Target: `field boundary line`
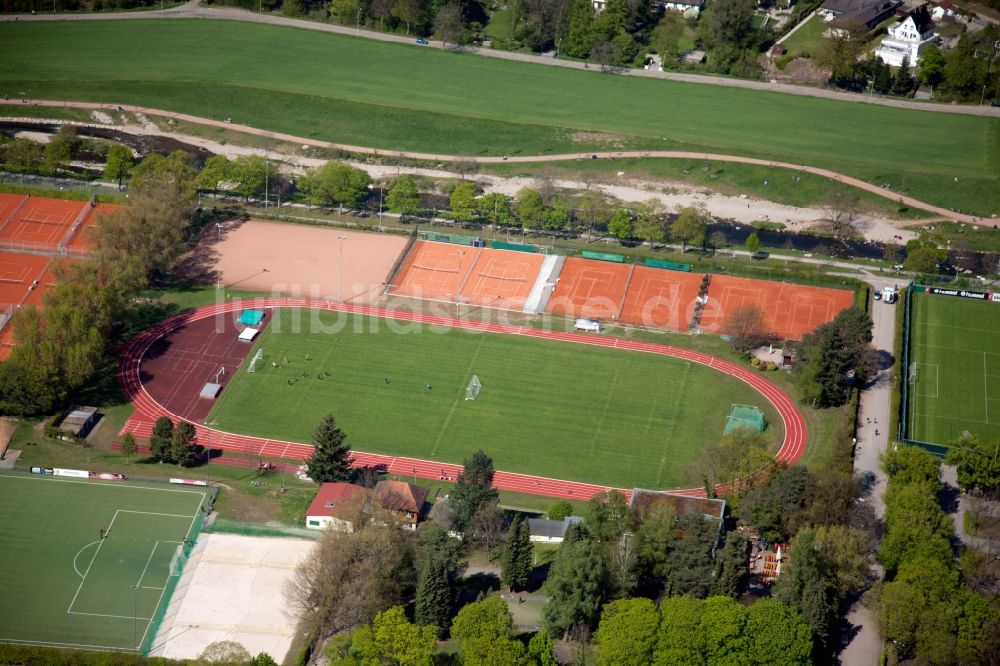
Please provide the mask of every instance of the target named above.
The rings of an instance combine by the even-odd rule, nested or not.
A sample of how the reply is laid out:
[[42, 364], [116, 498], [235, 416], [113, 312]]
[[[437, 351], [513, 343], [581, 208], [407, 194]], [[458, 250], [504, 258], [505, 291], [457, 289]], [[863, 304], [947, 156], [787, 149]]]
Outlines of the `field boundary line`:
[[[111, 618], [132, 620], [134, 616], [127, 616], [95, 613], [72, 611], [67, 611], [68, 614]], [[138, 617], [138, 616], [133, 619], [148, 621], [153, 618]]]
[[[103, 539], [102, 538], [82, 578], [66, 612], [69, 613], [73, 613], [72, 608], [77, 598], [96, 559], [104, 542], [105, 542], [107, 537]], [[114, 515], [105, 533], [109, 535], [119, 512], [117, 508]]]
[[137, 588], [141, 587], [141, 584], [150, 563], [153, 557], [160, 542], [161, 541], [157, 540], [156, 541], [150, 552], [149, 556], [145, 565], [136, 584]]
[[74, 557], [73, 563], [73, 567], [79, 577], [83, 578], [85, 575], [80, 573], [78, 568], [76, 565], [79, 555], [86, 549], [95, 544], [100, 544], [102, 540], [96, 540], [82, 547], [81, 548]]
[[130, 513], [144, 515], [151, 515], [168, 517], [189, 518], [188, 514], [174, 514], [154, 512], [143, 511], [129, 510], [119, 510], [120, 512], [125, 513]]
[[988, 424], [990, 421], [988, 407], [989, 400], [988, 389], [989, 383], [988, 379], [989, 375], [988, 370], [986, 353], [984, 350], [983, 355], [984, 383], [984, 399], [985, 419]]
[[[4, 474], [0, 474], [0, 478], [18, 479], [36, 481], [40, 481], [62, 483], [71, 483], [85, 485], [90, 485], [108, 488], [131, 489], [133, 490], [138, 489], [162, 492], [184, 493], [198, 495], [204, 500], [206, 493], [202, 491], [186, 490], [167, 488], [154, 488], [146, 486], [123, 484], [109, 484], [97, 482], [56, 479], [49, 476], [45, 476], [33, 475], [27, 476]], [[185, 514], [178, 517], [187, 517]]]
[[918, 369], [918, 377], [917, 382], [920, 383], [919, 372], [920, 366], [933, 367], [935, 370], [935, 391], [933, 396], [928, 393], [920, 393], [919, 391], [915, 392], [915, 397], [921, 397], [935, 399], [940, 398], [940, 389], [939, 385], [940, 371], [938, 363], [918, 362], [914, 362]]
[[110, 646], [86, 644], [65, 643], [61, 642], [39, 641], [24, 639], [8, 638], [0, 637], [0, 642], [7, 643], [25, 645], [50, 646], [64, 647], [71, 649], [91, 649], [117, 651], [123, 650], [120, 646]]

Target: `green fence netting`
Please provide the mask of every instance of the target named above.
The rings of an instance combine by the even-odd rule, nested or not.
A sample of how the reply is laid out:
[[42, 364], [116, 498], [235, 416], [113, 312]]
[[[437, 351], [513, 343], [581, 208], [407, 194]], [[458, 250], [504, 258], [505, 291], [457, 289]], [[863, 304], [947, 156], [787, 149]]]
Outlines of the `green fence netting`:
[[589, 259], [619, 263], [624, 263], [626, 258], [625, 256], [611, 253], [607, 253], [588, 251], [582, 251], [580, 256]]
[[647, 258], [644, 262], [647, 267], [688, 272], [692, 271], [692, 265], [688, 263], [681, 263]]

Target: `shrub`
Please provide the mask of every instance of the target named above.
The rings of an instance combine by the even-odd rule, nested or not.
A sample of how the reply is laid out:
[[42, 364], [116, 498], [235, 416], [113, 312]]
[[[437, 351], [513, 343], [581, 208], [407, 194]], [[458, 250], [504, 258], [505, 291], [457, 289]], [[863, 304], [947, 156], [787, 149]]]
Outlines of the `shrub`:
[[767, 365], [767, 370], [771, 371], [775, 371], [778, 367], [776, 363], [772, 362], [768, 362]]

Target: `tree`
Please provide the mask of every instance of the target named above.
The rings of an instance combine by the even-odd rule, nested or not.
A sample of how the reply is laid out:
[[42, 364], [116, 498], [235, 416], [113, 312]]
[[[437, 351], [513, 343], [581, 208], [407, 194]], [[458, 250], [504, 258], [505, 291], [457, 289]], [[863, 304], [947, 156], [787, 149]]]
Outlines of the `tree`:
[[660, 604], [660, 630], [652, 664], [665, 666], [675, 664], [704, 664], [706, 645], [701, 623], [701, 617], [705, 607], [704, 601], [685, 596], [665, 597]]
[[919, 80], [924, 84], [934, 87], [938, 86], [943, 79], [945, 60], [937, 44], [932, 43], [928, 45], [926, 49], [922, 51], [919, 63], [918, 76]]
[[134, 163], [131, 151], [128, 147], [114, 142], [109, 148], [107, 155], [104, 177], [113, 180], [117, 181], [120, 190], [122, 186], [123, 180], [128, 177]]
[[266, 652], [260, 652], [248, 662], [248, 666], [279, 666], [277, 662]]
[[710, 43], [714, 46], [731, 45], [743, 47], [751, 44], [754, 39], [753, 21], [756, 8], [756, 3], [752, 0], [719, 0], [712, 5], [710, 14], [707, 18], [707, 31]]
[[523, 644], [513, 639], [515, 628], [514, 622], [506, 602], [500, 596], [492, 595], [482, 600], [464, 606], [456, 616], [451, 629], [452, 638], [458, 641], [461, 646], [462, 663], [477, 666], [499, 666], [510, 664], [517, 666], [527, 663], [527, 653]]
[[664, 12], [663, 16], [653, 31], [650, 37], [650, 46], [659, 54], [665, 67], [669, 65], [676, 65], [677, 58], [681, 55], [680, 40], [684, 32], [684, 23], [680, 15], [676, 12]]
[[212, 642], [202, 651], [197, 660], [198, 664], [215, 664], [227, 666], [241, 666], [249, 662], [251, 658], [249, 651], [239, 642], [227, 640]]
[[56, 138], [47, 143], [44, 149], [44, 163], [47, 169], [53, 171], [64, 168], [70, 162], [71, 158], [70, 150], [68, 144], [58, 138]]
[[569, 543], [564, 541], [551, 568], [543, 589], [549, 598], [544, 607], [542, 615], [547, 629], [566, 636], [571, 628], [578, 626], [591, 627], [597, 618], [604, 587], [605, 574], [602, 561], [588, 540], [577, 540]]
[[750, 253], [751, 257], [756, 256], [761, 247], [761, 243], [757, 233], [752, 231], [745, 242], [745, 249]]
[[995, 444], [991, 452], [989, 445], [972, 435], [964, 435], [958, 439], [948, 443], [951, 447], [946, 458], [947, 464], [957, 466], [957, 482], [964, 493], [979, 492], [994, 499], [1000, 489], [1000, 459], [997, 455], [1000, 443]]
[[147, 156], [133, 168], [129, 182], [130, 199], [141, 191], [165, 191], [172, 192], [175, 206], [180, 205], [182, 210], [192, 202], [196, 194], [197, 166], [191, 154], [182, 150], [176, 150], [167, 155], [153, 154]]
[[609, 543], [617, 541], [621, 534], [632, 526], [632, 514], [624, 495], [619, 492], [611, 490], [601, 495], [595, 495], [587, 502], [585, 524], [588, 531], [596, 541]]
[[[327, 530], [317, 545], [299, 565], [286, 586], [285, 592], [291, 608], [308, 631], [327, 636], [347, 631], [368, 623], [379, 613], [412, 600], [415, 589], [415, 571], [411, 539], [389, 520], [372, 520], [365, 523], [359, 521], [354, 532]], [[432, 643], [436, 636], [434, 628], [425, 628]]]
[[712, 555], [718, 532], [718, 524], [714, 521], [706, 520], [699, 514], [688, 514], [679, 519], [674, 539], [670, 550], [671, 567], [664, 583], [665, 595], [685, 595], [703, 598], [708, 595], [712, 581], [714, 566]]
[[637, 559], [637, 552], [634, 534], [630, 532], [625, 532], [620, 537], [612, 553], [610, 565], [616, 588], [616, 595], [620, 598], [627, 598], [631, 595], [637, 584], [637, 575], [636, 571]]
[[425, 20], [425, 9], [422, 0], [396, 0], [392, 9], [392, 15], [402, 21], [406, 26], [406, 34], [409, 35], [413, 26], [421, 26]]
[[549, 520], [554, 520], [561, 521], [565, 518], [573, 514], [573, 507], [567, 500], [559, 500], [551, 505], [548, 509], [547, 516]]
[[396, 606], [375, 615], [370, 626], [364, 626], [356, 630], [352, 635], [349, 653], [359, 664], [381, 664], [385, 663], [404, 664], [411, 666], [431, 666], [433, 662], [433, 654], [436, 648], [436, 631], [434, 627], [414, 625], [407, 620], [402, 607]]
[[656, 597], [660, 596], [672, 569], [671, 550], [676, 536], [676, 514], [669, 505], [656, 505], [645, 513], [641, 518], [641, 523], [636, 532], [637, 567], [640, 590], [645, 596]]
[[885, 450], [881, 456], [881, 465], [888, 478], [899, 484], [908, 484], [915, 483], [926, 484], [936, 492], [940, 487], [940, 461], [928, 452], [918, 447], [902, 444], [898, 444]]
[[406, 215], [411, 215], [417, 212], [420, 202], [420, 196], [413, 178], [408, 175], [403, 175], [394, 180], [388, 192], [386, 200], [387, 206], [390, 211]]
[[892, 89], [893, 94], [899, 96], [905, 96], [913, 89], [913, 78], [910, 72], [910, 65], [908, 56], [904, 56], [900, 67], [893, 78]]
[[171, 447], [173, 439], [174, 429], [173, 423], [167, 416], [161, 416], [155, 421], [150, 441], [151, 455], [161, 462], [172, 462], [171, 457]]
[[561, 45], [561, 51], [574, 58], [588, 58], [591, 48], [598, 38], [594, 29], [594, 7], [588, 0], [572, 0], [568, 14], [566, 32]]
[[904, 264], [905, 270], [927, 274], [938, 274], [939, 265], [947, 259], [947, 250], [938, 249], [933, 240], [926, 238], [918, 238], [907, 242], [907, 254]]
[[860, 197], [856, 189], [836, 183], [828, 188], [821, 204], [831, 231], [837, 235], [851, 235], [855, 233], [856, 225], [860, 222], [861, 204]]
[[537, 631], [530, 640], [528, 646], [528, 655], [535, 666], [558, 666], [553, 653], [554, 649], [554, 642], [546, 630], [542, 629]]
[[197, 463], [198, 457], [198, 453], [195, 445], [196, 433], [194, 426], [190, 423], [186, 421], [180, 421], [174, 430], [171, 445], [171, 452], [170, 456], [172, 461], [183, 467], [190, 467]]
[[525, 187], [519, 190], [515, 198], [514, 207], [515, 213], [525, 228], [538, 228], [545, 222], [546, 208], [539, 190]]
[[434, 33], [442, 42], [444, 47], [450, 42], [457, 46], [464, 43], [466, 35], [461, 6], [457, 3], [440, 5], [434, 19]]
[[704, 242], [707, 227], [705, 222], [710, 218], [707, 211], [702, 205], [679, 208], [677, 217], [671, 225], [671, 233], [672, 237], [682, 242], [682, 252], [686, 251], [687, 244], [699, 245]]
[[749, 641], [746, 631], [747, 609], [728, 597], [711, 597], [703, 602], [699, 623], [703, 640], [705, 662], [712, 664], [723, 664], [740, 663], [732, 658], [746, 653]]
[[755, 305], [746, 305], [732, 311], [723, 322], [722, 329], [725, 334], [732, 337], [732, 346], [739, 351], [748, 352], [774, 339], [774, 335], [767, 330], [762, 311]]
[[474, 183], [464, 181], [456, 185], [452, 192], [450, 198], [450, 208], [455, 219], [461, 221], [471, 221], [477, 216], [478, 208], [476, 200], [476, 187]]
[[804, 666], [812, 663], [813, 642], [812, 631], [808, 624], [799, 615], [776, 599], [763, 598], [756, 601], [747, 609], [745, 631], [747, 648], [745, 654], [748, 664], [763, 666], [778, 664], [789, 666], [799, 664]]
[[622, 209], [618, 209], [612, 216], [608, 226], [608, 230], [611, 235], [622, 241], [628, 240], [632, 238], [634, 233], [632, 218], [628, 210]]
[[707, 445], [703, 454], [693, 465], [695, 472], [701, 477], [707, 479], [710, 485], [729, 484], [775, 463], [766, 450], [767, 440], [763, 434], [750, 426], [738, 427], [723, 435], [720, 442]]
[[137, 445], [134, 436], [130, 433], [124, 433], [121, 444], [121, 450], [122, 454], [128, 456], [130, 461], [137, 451]]
[[481, 196], [477, 201], [477, 211], [478, 217], [489, 221], [495, 225], [509, 227], [516, 224], [511, 208], [511, 199], [502, 193], [495, 192]]
[[241, 155], [233, 161], [230, 173], [232, 178], [236, 183], [235, 192], [247, 200], [264, 192], [267, 187], [270, 174], [269, 162], [264, 157], [257, 155]]
[[622, 58], [622, 51], [618, 44], [613, 41], [599, 41], [590, 48], [590, 57], [594, 59], [600, 66], [603, 71], [621, 63]]
[[735, 598], [739, 596], [746, 574], [746, 565], [749, 548], [749, 541], [746, 535], [740, 532], [733, 531], [727, 534], [725, 545], [717, 555], [716, 568], [711, 590], [711, 594]]
[[501, 582], [512, 591], [518, 591], [526, 589], [529, 583], [533, 567], [534, 551], [530, 538], [530, 529], [526, 520], [519, 520], [511, 525], [508, 531], [505, 549], [501, 561]]
[[814, 402], [817, 407], [839, 406], [848, 400], [852, 384], [862, 386], [877, 374], [873, 351], [870, 346], [873, 324], [870, 316], [859, 308], [853, 307], [841, 311], [834, 320], [818, 327], [810, 333], [805, 334], [798, 348], [800, 361], [796, 369], [796, 381], [805, 400]]
[[597, 647], [597, 664], [607, 665], [628, 664], [651, 664], [660, 622], [660, 613], [654, 603], [647, 598], [617, 600], [605, 605], [602, 611], [600, 623], [594, 636]]
[[3, 154], [5, 169], [15, 173], [32, 173], [38, 171], [43, 163], [44, 153], [41, 145], [27, 139], [15, 139], [14, 141], [4, 146]]
[[448, 574], [447, 563], [439, 559], [434, 559], [429, 553], [425, 558], [420, 579], [417, 588], [415, 607], [415, 619], [418, 624], [436, 627], [438, 636], [442, 635], [450, 620], [453, 601], [453, 588]]
[[463, 471], [458, 475], [456, 484], [449, 498], [449, 502], [453, 508], [456, 528], [463, 533], [470, 525], [471, 519], [483, 504], [497, 503], [499, 499], [498, 491], [492, 487], [493, 477], [495, 472], [492, 459], [484, 452], [479, 449], [463, 462]]
[[492, 559], [494, 549], [498, 547], [504, 538], [507, 525], [507, 519], [503, 510], [494, 502], [489, 502], [479, 506], [474, 515], [466, 531], [466, 537], [473, 546], [485, 549], [488, 557]]
[[944, 55], [943, 82], [945, 87], [956, 97], [960, 100], [978, 100], [983, 78], [983, 70], [980, 66], [980, 60], [977, 54], [977, 45], [973, 38], [967, 33], [963, 33], [960, 37], [956, 46]]
[[336, 424], [333, 414], [327, 414], [322, 419], [313, 436], [313, 452], [306, 462], [309, 477], [318, 483], [345, 481], [351, 477], [350, 447], [346, 442], [346, 435]]
[[339, 162], [328, 162], [322, 166], [308, 171], [299, 179], [299, 187], [306, 195], [308, 202], [313, 205], [330, 205], [338, 202], [343, 205], [354, 206], [368, 194], [368, 187], [371, 183], [371, 179], [367, 172]]

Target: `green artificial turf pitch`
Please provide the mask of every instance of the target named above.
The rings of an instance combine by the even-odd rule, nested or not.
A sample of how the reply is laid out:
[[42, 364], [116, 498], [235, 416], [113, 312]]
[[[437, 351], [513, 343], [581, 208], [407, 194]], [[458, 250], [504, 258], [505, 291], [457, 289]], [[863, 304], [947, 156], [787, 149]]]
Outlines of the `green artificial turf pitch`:
[[[732, 403], [761, 406], [771, 426], [767, 432], [773, 442], [780, 441], [781, 427], [772, 405], [745, 384], [700, 365], [655, 355], [494, 333], [479, 333], [319, 311], [279, 310], [254, 347], [264, 349], [264, 360], [254, 374], [242, 369], [229, 381], [207, 421], [226, 431], [308, 443], [323, 414], [332, 413], [356, 450], [457, 463], [480, 447], [492, 456], [498, 469], [570, 480], [626, 487], [670, 488], [697, 482], [687, 469], [707, 443], [720, 439]], [[482, 391], [476, 401], [465, 401], [465, 389], [474, 373], [481, 379]]]
[[[579, 71], [299, 29], [220, 20], [131, 20], [71, 22], [0, 22], [0, 91], [10, 96], [143, 105], [248, 124], [273, 131], [367, 147], [465, 155], [531, 155], [598, 150], [641, 149], [688, 150], [744, 155], [834, 169], [933, 203], [986, 215], [1000, 211], [1000, 119], [919, 111], [754, 90]], [[906, 160], [899, 159], [899, 145], [907, 145]]]
[[[192, 528], [206, 493], [187, 489], [154, 488], [110, 481], [100, 482], [0, 473], [0, 532], [3, 536], [3, 565], [0, 569], [0, 642], [36, 644], [61, 647], [132, 650], [146, 638], [154, 612], [163, 599], [171, 560], [178, 545], [192, 536]], [[100, 540], [99, 529], [110, 528], [107, 538]]]
[[942, 295], [914, 294], [911, 317], [911, 364], [916, 363], [916, 381], [910, 384], [909, 413], [909, 438], [944, 445], [967, 431], [989, 441], [1000, 438], [1000, 347], [997, 343], [997, 335], [1000, 330], [1000, 303], [979, 301]]

